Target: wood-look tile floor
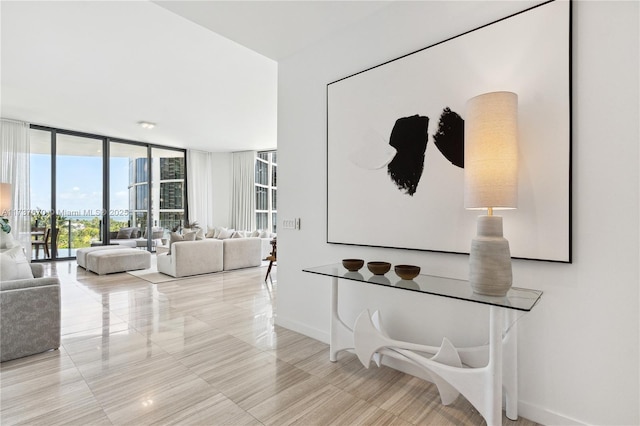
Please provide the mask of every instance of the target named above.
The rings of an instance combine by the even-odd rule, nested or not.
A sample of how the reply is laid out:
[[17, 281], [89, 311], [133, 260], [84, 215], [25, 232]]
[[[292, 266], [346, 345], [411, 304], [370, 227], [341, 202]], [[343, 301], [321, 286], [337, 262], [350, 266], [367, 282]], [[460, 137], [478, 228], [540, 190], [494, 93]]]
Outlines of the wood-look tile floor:
[[[386, 367], [365, 369], [354, 355], [342, 352], [337, 363], [329, 362], [327, 345], [274, 324], [277, 283], [267, 287], [263, 281], [266, 268], [254, 268], [155, 284], [125, 273], [99, 276], [77, 267], [75, 262], [44, 264], [50, 274], [60, 276], [62, 291], [62, 345], [60, 349], [0, 364], [0, 423], [4, 426], [17, 424], [52, 425], [136, 425], [159, 424], [210, 425], [327, 425], [331, 424], [436, 425], [476, 425], [485, 423], [477, 411], [461, 396], [450, 406], [442, 406], [436, 389], [432, 384]], [[502, 417], [505, 425], [536, 425], [522, 418], [515, 422]]]

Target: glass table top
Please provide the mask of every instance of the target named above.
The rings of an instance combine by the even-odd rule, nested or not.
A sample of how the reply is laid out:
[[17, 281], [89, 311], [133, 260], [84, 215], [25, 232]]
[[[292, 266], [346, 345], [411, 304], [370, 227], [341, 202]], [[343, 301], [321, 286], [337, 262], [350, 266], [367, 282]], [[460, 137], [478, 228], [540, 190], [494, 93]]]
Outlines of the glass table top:
[[522, 288], [512, 287], [505, 297], [496, 297], [481, 295], [473, 292], [468, 281], [429, 275], [419, 275], [412, 280], [404, 280], [397, 276], [392, 267], [390, 271], [383, 275], [373, 275], [365, 266], [357, 272], [351, 272], [344, 268], [341, 263], [327, 265], [302, 269], [305, 272], [355, 281], [370, 284], [401, 289], [478, 303], [496, 306], [523, 311], [530, 311], [541, 297], [543, 291]]

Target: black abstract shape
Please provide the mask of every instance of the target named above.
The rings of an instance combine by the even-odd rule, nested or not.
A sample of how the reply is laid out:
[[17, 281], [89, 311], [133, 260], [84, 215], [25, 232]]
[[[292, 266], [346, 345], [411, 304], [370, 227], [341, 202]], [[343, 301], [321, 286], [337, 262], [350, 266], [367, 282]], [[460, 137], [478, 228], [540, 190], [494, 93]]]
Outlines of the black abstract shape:
[[425, 152], [427, 147], [428, 135], [427, 133], [429, 118], [425, 116], [414, 115], [414, 116], [399, 118], [396, 122], [392, 130], [389, 144], [396, 149], [397, 153], [391, 162], [387, 166], [390, 177], [400, 190], [404, 190], [406, 194], [413, 196], [417, 189], [424, 167]]
[[441, 114], [437, 131], [433, 137], [435, 145], [445, 157], [454, 165], [464, 169], [464, 120], [455, 112], [446, 107]]

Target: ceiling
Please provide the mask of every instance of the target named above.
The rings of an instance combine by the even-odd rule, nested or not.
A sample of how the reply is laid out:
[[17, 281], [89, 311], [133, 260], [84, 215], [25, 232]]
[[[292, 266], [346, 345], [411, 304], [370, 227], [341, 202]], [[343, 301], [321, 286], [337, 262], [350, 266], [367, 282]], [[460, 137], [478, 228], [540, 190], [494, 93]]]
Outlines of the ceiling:
[[[245, 2], [213, 1], [41, 1], [1, 1], [0, 113], [2, 117], [71, 130], [157, 144], [219, 152], [272, 149], [277, 147], [277, 62], [388, 5], [386, 1], [249, 1]], [[137, 125], [139, 121], [155, 122], [157, 126], [149, 131]]]
[[161, 0], [153, 2], [160, 6], [276, 61], [283, 59], [320, 40], [389, 5], [392, 0], [378, 1], [328, 1], [324, 0], [306, 1], [180, 1]]

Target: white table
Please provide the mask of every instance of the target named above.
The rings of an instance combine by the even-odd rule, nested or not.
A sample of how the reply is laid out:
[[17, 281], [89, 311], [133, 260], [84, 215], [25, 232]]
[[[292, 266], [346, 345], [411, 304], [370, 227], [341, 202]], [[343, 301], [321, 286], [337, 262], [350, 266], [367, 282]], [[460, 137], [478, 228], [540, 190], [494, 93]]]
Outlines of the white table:
[[[517, 420], [517, 336], [516, 313], [530, 311], [540, 299], [542, 291], [512, 287], [505, 297], [491, 297], [473, 293], [467, 281], [426, 275], [421, 275], [409, 281], [400, 279], [392, 270], [383, 276], [371, 274], [365, 267], [357, 272], [349, 272], [340, 263], [302, 270], [306, 272], [331, 277], [331, 305], [330, 360], [335, 362], [339, 351], [353, 350], [367, 369], [372, 360], [380, 365], [383, 355], [411, 362], [426, 371], [440, 392], [442, 403], [448, 406], [462, 393], [482, 415], [490, 426], [502, 424], [502, 398], [504, 389], [506, 404], [506, 414], [509, 419]], [[436, 347], [395, 340], [386, 333], [382, 321], [382, 314], [376, 311], [372, 315], [368, 310], [362, 311], [352, 329], [338, 315], [338, 288], [340, 280], [356, 281], [368, 285], [378, 285], [469, 302], [489, 305], [489, 344], [484, 346], [461, 348], [456, 348], [446, 337], [440, 347]]]

